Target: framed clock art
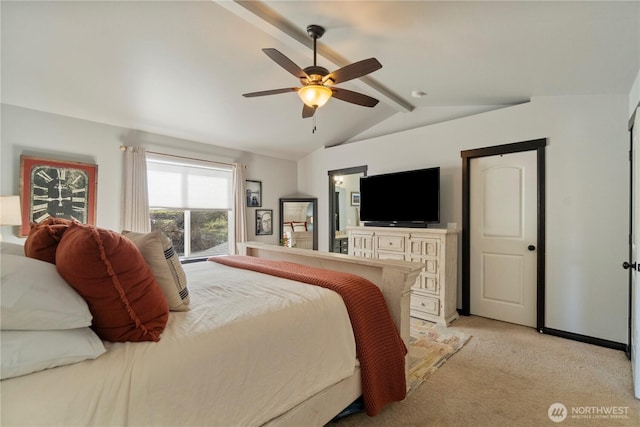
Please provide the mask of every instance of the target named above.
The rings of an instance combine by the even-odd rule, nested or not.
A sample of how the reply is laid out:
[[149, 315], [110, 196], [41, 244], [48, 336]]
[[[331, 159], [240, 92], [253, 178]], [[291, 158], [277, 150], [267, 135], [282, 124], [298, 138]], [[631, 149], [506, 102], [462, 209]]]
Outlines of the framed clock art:
[[22, 221], [21, 236], [29, 235], [30, 223], [39, 223], [51, 217], [73, 219], [86, 224], [95, 225], [96, 215], [97, 185], [97, 165], [84, 163], [55, 160], [26, 156], [21, 156], [20, 171], [20, 178], [22, 209]]

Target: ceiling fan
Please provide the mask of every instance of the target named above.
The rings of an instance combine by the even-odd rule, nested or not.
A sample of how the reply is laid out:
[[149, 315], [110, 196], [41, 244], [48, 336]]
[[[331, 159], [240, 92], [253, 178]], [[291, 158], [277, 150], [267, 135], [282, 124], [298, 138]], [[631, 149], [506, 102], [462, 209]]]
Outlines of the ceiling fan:
[[263, 52], [279, 65], [300, 80], [303, 86], [262, 91], [243, 94], [244, 97], [254, 97], [278, 94], [296, 91], [304, 103], [302, 114], [302, 118], [308, 118], [313, 116], [317, 108], [321, 107], [332, 97], [347, 102], [367, 107], [373, 107], [379, 102], [375, 98], [356, 92], [335, 87], [333, 85], [364, 76], [383, 67], [377, 59], [371, 58], [359, 61], [330, 72], [326, 68], [318, 66], [316, 62], [317, 53], [316, 48], [317, 40], [325, 33], [325, 29], [318, 25], [308, 25], [307, 32], [313, 40], [313, 65], [302, 69], [282, 53], [273, 48], [262, 49]]

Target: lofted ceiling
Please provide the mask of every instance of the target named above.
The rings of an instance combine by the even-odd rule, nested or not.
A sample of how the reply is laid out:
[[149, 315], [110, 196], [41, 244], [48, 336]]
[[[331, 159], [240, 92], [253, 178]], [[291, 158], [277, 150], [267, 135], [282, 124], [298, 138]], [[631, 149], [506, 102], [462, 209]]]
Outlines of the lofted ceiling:
[[[636, 1], [467, 1], [275, 1], [253, 2], [231, 1], [1, 1], [1, 95], [2, 103], [288, 159], [298, 159], [317, 149], [374, 137], [521, 103], [537, 96], [628, 94], [640, 66], [640, 3]], [[367, 77], [338, 85], [381, 100], [375, 108], [359, 107], [333, 98], [317, 111], [315, 119], [301, 119], [302, 102], [294, 92], [258, 98], [243, 98], [242, 93], [297, 86], [300, 82], [264, 54], [261, 48], [275, 47], [302, 68], [313, 64], [312, 42], [305, 32], [308, 24], [322, 25], [327, 31], [318, 42], [318, 64], [330, 70], [373, 56], [384, 66]], [[411, 95], [415, 91], [426, 94], [418, 99]]]

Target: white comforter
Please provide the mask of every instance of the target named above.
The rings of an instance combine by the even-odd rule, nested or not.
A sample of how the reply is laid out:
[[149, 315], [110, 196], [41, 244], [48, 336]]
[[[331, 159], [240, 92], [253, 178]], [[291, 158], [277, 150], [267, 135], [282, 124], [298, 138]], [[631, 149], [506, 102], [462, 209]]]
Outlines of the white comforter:
[[161, 426], [247, 426], [260, 425], [279, 415], [323, 389], [353, 374], [356, 363], [355, 344], [347, 312], [340, 296], [332, 291], [258, 273], [231, 268], [210, 261], [185, 265], [191, 298], [191, 311], [172, 313], [159, 343], [106, 343], [107, 352], [96, 359], [7, 380], [1, 382], [2, 426], [35, 425], [68, 426], [74, 425]]

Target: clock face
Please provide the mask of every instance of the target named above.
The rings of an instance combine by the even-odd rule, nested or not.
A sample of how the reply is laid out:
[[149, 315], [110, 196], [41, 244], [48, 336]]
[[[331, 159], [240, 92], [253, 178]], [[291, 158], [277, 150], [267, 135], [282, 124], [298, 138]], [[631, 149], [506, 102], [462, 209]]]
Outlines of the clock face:
[[43, 165], [36, 165], [31, 168], [29, 193], [30, 201], [30, 207], [29, 218], [31, 222], [40, 223], [50, 217], [73, 219], [83, 223], [87, 223], [88, 215], [89, 179], [86, 171], [69, 167], [59, 167]]

